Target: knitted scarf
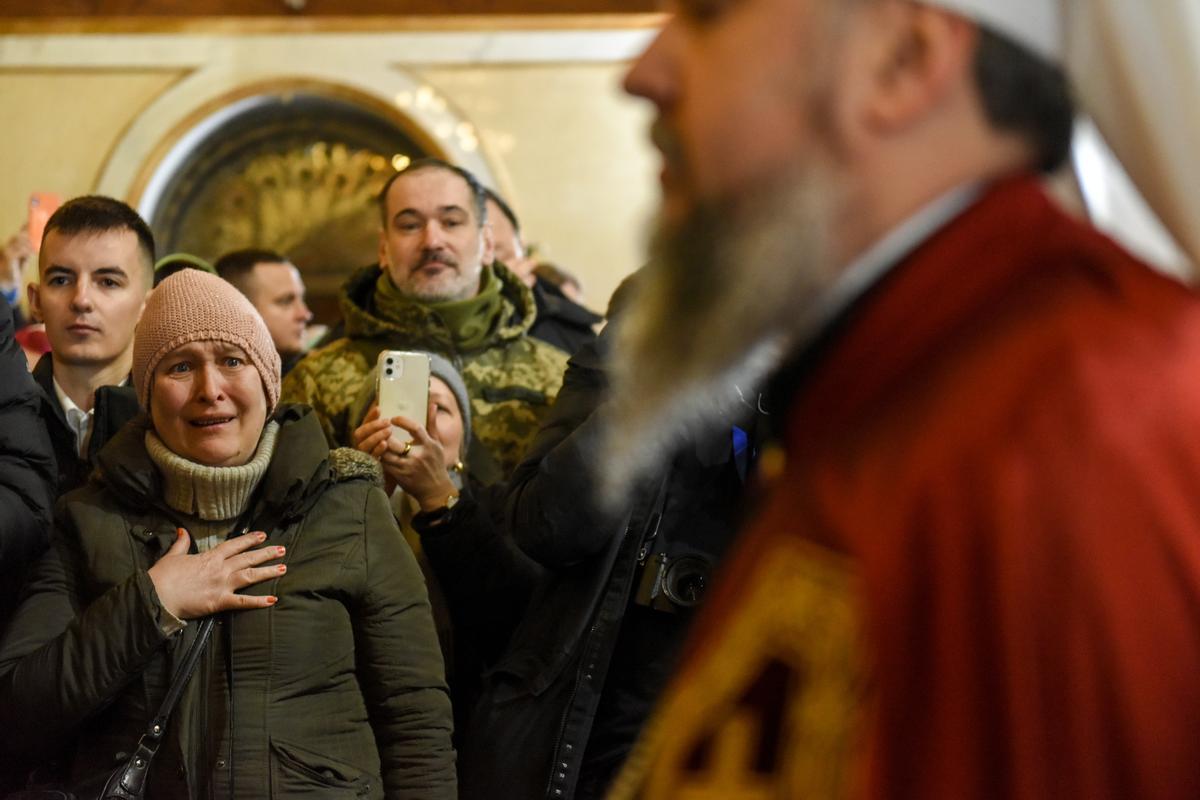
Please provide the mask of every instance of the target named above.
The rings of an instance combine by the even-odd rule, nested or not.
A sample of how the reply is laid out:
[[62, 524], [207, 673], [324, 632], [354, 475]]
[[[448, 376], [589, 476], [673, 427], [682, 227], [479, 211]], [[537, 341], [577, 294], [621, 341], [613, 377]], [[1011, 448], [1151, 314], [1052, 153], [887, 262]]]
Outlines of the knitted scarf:
[[249, 503], [271, 460], [279, 427], [277, 422], [270, 421], [265, 427], [252, 459], [242, 466], [215, 467], [198, 464], [171, 451], [152, 429], [146, 432], [144, 441], [149, 456], [164, 478], [165, 500], [170, 507], [193, 518], [189, 533], [203, 552], [223, 540]]

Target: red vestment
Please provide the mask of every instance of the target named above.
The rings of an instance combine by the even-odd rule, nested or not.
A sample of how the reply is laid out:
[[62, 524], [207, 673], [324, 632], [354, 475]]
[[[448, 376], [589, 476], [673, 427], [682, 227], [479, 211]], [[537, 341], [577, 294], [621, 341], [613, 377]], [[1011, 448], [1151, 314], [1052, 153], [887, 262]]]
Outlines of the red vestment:
[[1200, 301], [1186, 288], [1149, 270], [1102, 235], [1057, 210], [1032, 178], [1001, 182], [901, 262], [860, 302], [802, 382], [792, 402], [782, 462], [698, 624], [676, 679], [614, 796], [704, 798], [862, 797], [924, 800], [1200, 798]]

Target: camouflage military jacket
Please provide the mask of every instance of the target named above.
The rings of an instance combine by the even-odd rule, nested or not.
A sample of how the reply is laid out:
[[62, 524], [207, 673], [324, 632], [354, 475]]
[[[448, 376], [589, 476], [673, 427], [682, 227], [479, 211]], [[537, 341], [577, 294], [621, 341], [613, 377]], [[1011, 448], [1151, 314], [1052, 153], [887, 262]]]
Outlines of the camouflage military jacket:
[[314, 408], [331, 446], [350, 445], [350, 434], [361, 420], [351, 418], [359, 408], [355, 401], [361, 396], [380, 352], [387, 349], [423, 349], [450, 357], [461, 372], [471, 398], [473, 432], [507, 477], [519, 461], [560, 387], [567, 354], [526, 334], [537, 314], [531, 291], [499, 264], [494, 270], [502, 285], [502, 312], [485, 347], [459, 352], [444, 321], [431, 310], [417, 303], [407, 307], [403, 320], [384, 320], [370, 311], [380, 268], [372, 265], [355, 273], [345, 285], [340, 302], [347, 336], [305, 356], [284, 379], [281, 402], [306, 403]]

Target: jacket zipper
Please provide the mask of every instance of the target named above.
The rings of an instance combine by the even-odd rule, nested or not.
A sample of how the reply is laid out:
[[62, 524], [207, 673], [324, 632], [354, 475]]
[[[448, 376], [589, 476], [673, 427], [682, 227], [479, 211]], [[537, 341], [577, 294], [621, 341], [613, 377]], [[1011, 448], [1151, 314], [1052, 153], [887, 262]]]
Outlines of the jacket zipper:
[[[206, 649], [204, 656], [201, 691], [197, 693], [200, 697], [200, 716], [201, 770], [210, 775], [207, 785], [207, 793], [210, 798], [215, 798], [214, 763], [209, 734], [209, 704], [215, 655], [215, 646], [211, 643]], [[227, 782], [230, 790], [232, 789], [232, 761], [233, 757], [232, 736], [232, 729], [230, 729], [229, 755], [227, 759], [226, 768], [231, 775]], [[247, 526], [239, 532], [231, 532], [226, 539], [245, 534], [251, 529]], [[223, 628], [227, 628], [228, 616], [226, 612], [219, 612], [225, 617], [217, 623]], [[228, 644], [228, 633], [225, 629], [226, 658], [230, 656]], [[230, 687], [230, 717], [232, 720], [232, 687]], [[228, 796], [232, 797], [231, 790]]]
[[[545, 794], [547, 798], [564, 796], [562, 789], [554, 790], [555, 772], [566, 772], [566, 767], [560, 768], [560, 763], [569, 763], [561, 754], [565, 736], [565, 728], [579, 690], [583, 675], [589, 664], [589, 652], [599, 625], [599, 616], [604, 603], [603, 595], [596, 613], [597, 619], [592, 623], [584, 640], [572, 688], [559, 725], [559, 731], [554, 743], [552, 763]], [[647, 522], [639, 541], [638, 564], [644, 559], [642, 549], [657, 536], [661, 521], [661, 514], [654, 514]], [[625, 581], [622, 596], [626, 598], [626, 604], [638, 569], [634, 567]], [[621, 550], [618, 554], [618, 560], [628, 542], [622, 542]], [[627, 528], [626, 539], [630, 538], [634, 530]], [[581, 769], [583, 753], [576, 755], [580, 760]], [[602, 692], [603, 686], [596, 690]]]
[[550, 798], [553, 792], [557, 792], [557, 796], [563, 796], [563, 789], [553, 789], [556, 772], [560, 771], [559, 765], [565, 737], [565, 726], [570, 715], [581, 684], [583, 671], [587, 662], [587, 655], [599, 623], [597, 620], [592, 624], [584, 641], [572, 688], [560, 720], [559, 730], [554, 743], [552, 764], [545, 793], [546, 798]]
[[[221, 612], [224, 616], [225, 628], [224, 644], [225, 650], [227, 691], [229, 700], [229, 713], [226, 767], [228, 774], [226, 783], [229, 798], [235, 798], [234, 783], [234, 767], [233, 763], [235, 751], [234, 738], [236, 727], [236, 705], [234, 697], [234, 671], [232, 667], [232, 659], [233, 649], [231, 616], [230, 612]], [[245, 525], [238, 535], [245, 535], [251, 530], [250, 525]]]

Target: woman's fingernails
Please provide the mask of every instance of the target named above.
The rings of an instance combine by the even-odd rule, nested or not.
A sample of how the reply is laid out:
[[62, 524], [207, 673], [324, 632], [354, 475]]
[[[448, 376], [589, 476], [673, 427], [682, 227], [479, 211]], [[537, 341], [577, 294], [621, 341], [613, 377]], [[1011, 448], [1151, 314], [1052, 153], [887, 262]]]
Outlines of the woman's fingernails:
[[268, 596], [267, 601], [268, 605], [273, 605], [278, 602], [278, 598], [275, 596]]
[[257, 538], [259, 541], [263, 541], [267, 538], [267, 534], [264, 532], [260, 532], [256, 534]]
[[286, 552], [286, 548], [283, 546], [277, 546], [276, 551], [278, 556], [283, 556]]
[[277, 572], [282, 573], [286, 572], [288, 566], [284, 565], [278, 565], [277, 570]]

